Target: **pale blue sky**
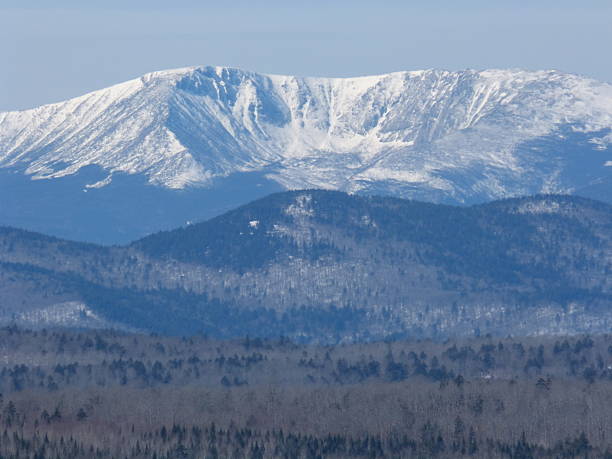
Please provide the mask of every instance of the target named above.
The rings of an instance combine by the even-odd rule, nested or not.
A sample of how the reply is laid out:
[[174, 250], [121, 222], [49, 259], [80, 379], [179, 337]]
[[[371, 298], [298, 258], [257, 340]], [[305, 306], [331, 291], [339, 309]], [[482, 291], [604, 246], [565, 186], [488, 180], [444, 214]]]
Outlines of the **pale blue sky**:
[[193, 65], [225, 65], [269, 73], [330, 76], [351, 76], [427, 68], [464, 69], [500, 68], [555, 69], [577, 73], [612, 82], [612, 0], [497, 1], [464, 0], [392, 1], [328, 0], [294, 1], [284, 0], [252, 1], [88, 0], [0, 0], [0, 54], [3, 58], [0, 73], [0, 110], [21, 109], [61, 100], [129, 79], [150, 71]]

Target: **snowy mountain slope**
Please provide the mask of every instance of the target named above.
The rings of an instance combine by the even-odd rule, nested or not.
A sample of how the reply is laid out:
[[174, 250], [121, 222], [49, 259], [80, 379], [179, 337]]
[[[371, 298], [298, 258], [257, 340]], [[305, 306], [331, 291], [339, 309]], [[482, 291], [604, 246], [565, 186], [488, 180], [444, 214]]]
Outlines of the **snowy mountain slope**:
[[[501, 197], [547, 192], [575, 193], [608, 201], [612, 200], [612, 85], [573, 75], [550, 71], [529, 72], [516, 70], [460, 71], [426, 70], [356, 78], [305, 78], [262, 74], [221, 67], [193, 67], [154, 73], [70, 100], [25, 111], [0, 113], [0, 169], [39, 179], [81, 178], [75, 192], [97, 192], [111, 208], [126, 196], [116, 196], [111, 184], [127, 177], [139, 177], [137, 190], [147, 183], [164, 190], [215, 190], [224, 178], [255, 173], [279, 189], [324, 188], [356, 192], [385, 194], [451, 203], [474, 203]], [[191, 211], [158, 228], [174, 226], [201, 215]], [[248, 186], [232, 205], [252, 199], [257, 190]], [[31, 228], [69, 237], [80, 237], [38, 225]], [[4, 223], [21, 224], [19, 214], [3, 216]], [[46, 204], [24, 200], [22, 208], [46, 208]], [[83, 172], [97, 170], [93, 178]], [[61, 211], [70, 214], [74, 204]]]
[[[532, 191], [572, 191], [574, 184], [561, 182], [554, 176], [561, 164], [550, 165], [548, 173], [538, 181], [535, 177], [519, 180], [533, 166], [520, 149], [525, 142], [545, 136], [561, 136], [562, 127], [570, 126], [573, 132], [586, 134], [594, 148], [607, 150], [612, 140], [612, 86], [584, 78], [553, 72], [502, 71], [464, 72], [429, 71], [405, 72], [369, 77], [340, 79], [269, 76], [225, 68], [200, 67], [158, 72], [71, 100], [26, 111], [0, 114], [0, 136], [1, 166], [21, 166], [36, 178], [50, 178], [76, 173], [82, 166], [94, 164], [112, 172], [145, 173], [151, 182], [174, 189], [207, 182], [212, 176], [275, 167], [274, 178], [288, 188], [319, 187], [358, 190], [373, 182], [398, 182], [438, 190], [460, 199], [468, 197], [443, 172], [474, 168], [483, 169], [482, 192], [492, 196]], [[514, 178], [520, 183], [507, 185], [503, 179]], [[602, 176], [606, 163], [600, 162]]]

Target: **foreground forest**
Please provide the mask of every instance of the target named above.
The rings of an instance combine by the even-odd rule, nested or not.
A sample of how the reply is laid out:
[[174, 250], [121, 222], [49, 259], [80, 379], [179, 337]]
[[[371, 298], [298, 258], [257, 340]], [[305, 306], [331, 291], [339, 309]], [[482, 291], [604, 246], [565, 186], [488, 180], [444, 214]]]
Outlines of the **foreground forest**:
[[0, 457], [41, 458], [224, 458], [447, 457], [502, 458], [612, 457], [612, 336], [543, 337], [498, 339], [487, 336], [471, 339], [439, 341], [396, 341], [330, 346], [299, 345], [287, 339], [267, 340], [247, 338], [229, 341], [212, 340], [205, 336], [174, 338], [107, 331], [25, 330], [13, 326], [0, 330]]

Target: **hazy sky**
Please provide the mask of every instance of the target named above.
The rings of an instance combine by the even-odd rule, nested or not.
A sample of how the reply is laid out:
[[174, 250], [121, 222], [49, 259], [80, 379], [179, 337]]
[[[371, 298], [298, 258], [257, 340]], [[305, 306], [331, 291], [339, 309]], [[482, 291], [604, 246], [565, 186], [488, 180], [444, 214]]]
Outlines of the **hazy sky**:
[[531, 0], [482, 0], [366, 1], [352, 0], [267, 1], [123, 0], [0, 0], [0, 53], [3, 57], [0, 72], [0, 110], [21, 109], [61, 100], [129, 79], [150, 71], [193, 65], [224, 65], [268, 73], [331, 76], [351, 76], [428, 68], [463, 69], [501, 68], [554, 69], [583, 74], [612, 83], [612, 0]]

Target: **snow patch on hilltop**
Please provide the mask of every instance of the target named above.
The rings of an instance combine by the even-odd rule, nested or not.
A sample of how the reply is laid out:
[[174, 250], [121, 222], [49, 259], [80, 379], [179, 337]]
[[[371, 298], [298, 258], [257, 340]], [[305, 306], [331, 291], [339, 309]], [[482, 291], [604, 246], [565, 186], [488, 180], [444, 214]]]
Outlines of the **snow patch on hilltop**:
[[38, 327], [74, 327], [97, 328], [113, 328], [114, 324], [101, 317], [89, 308], [84, 303], [77, 301], [67, 301], [17, 314], [11, 321], [21, 325]]

